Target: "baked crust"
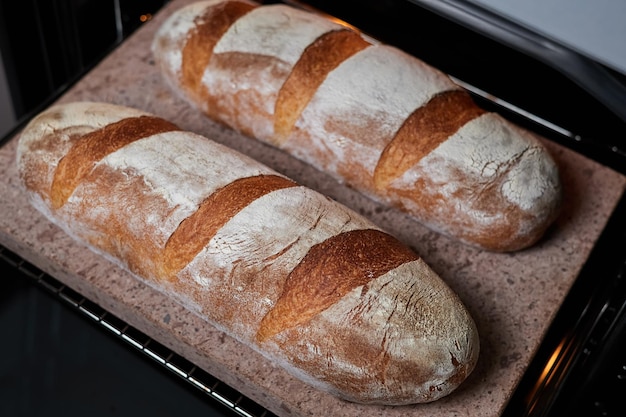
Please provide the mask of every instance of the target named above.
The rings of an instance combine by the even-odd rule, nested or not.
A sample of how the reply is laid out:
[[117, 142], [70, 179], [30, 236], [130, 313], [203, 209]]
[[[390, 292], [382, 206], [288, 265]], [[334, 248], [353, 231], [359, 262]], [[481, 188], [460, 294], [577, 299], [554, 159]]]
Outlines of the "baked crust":
[[[75, 239], [131, 272], [138, 278], [311, 385], [352, 401], [381, 404], [404, 404], [433, 401], [452, 392], [475, 367], [480, 343], [474, 322], [457, 296], [414, 252], [358, 214], [319, 193], [299, 185], [255, 161], [199, 135], [175, 129], [173, 125], [136, 110], [103, 103], [69, 103], [53, 107], [32, 120], [21, 135], [18, 147], [18, 166], [23, 185], [34, 206]], [[68, 188], [54, 191], [68, 196], [62, 205], [55, 205], [52, 188], [60, 163], [68, 155], [86, 169], [76, 184], [65, 182]], [[83, 152], [84, 164], [77, 150], [98, 148], [98, 152]]]
[[[194, 38], [195, 26], [185, 12], [173, 15], [156, 34], [154, 53], [172, 87], [215, 120], [247, 135], [278, 147], [377, 201], [405, 212], [431, 229], [489, 251], [519, 251], [536, 243], [559, 214], [562, 198], [558, 166], [539, 139], [494, 113], [480, 109], [466, 92], [446, 75], [398, 49], [372, 41], [351, 28], [310, 13], [283, 5], [258, 6], [234, 21], [228, 29], [220, 28], [208, 44]], [[174, 23], [191, 28], [189, 41], [176, 34], [176, 43], [169, 32]], [[186, 60], [179, 66], [175, 58], [178, 50], [185, 50]], [[190, 72], [203, 81], [199, 87], [188, 81]], [[212, 49], [211, 59], [205, 64], [206, 49]], [[205, 20], [202, 28], [212, 28]], [[214, 12], [201, 12], [206, 18]]]

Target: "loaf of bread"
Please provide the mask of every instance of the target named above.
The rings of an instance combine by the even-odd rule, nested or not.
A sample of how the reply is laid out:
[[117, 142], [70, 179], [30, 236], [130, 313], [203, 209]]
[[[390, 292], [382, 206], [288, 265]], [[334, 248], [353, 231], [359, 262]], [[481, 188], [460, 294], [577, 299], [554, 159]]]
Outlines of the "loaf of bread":
[[277, 147], [306, 162], [377, 201], [404, 211], [431, 229], [487, 250], [512, 251], [528, 247], [539, 240], [556, 217], [561, 203], [561, 185], [557, 166], [543, 145], [532, 134], [477, 106], [467, 92], [451, 81], [449, 77], [396, 48], [375, 42], [352, 29], [322, 16], [281, 4], [260, 6], [245, 0], [211, 0], [188, 5], [175, 12], [159, 29], [152, 46], [157, 64], [174, 91], [212, 118], [236, 130]]
[[260, 163], [197, 134], [182, 131], [168, 121], [134, 109], [102, 103], [78, 102], [53, 106], [33, 119], [21, 133], [17, 154], [19, 175], [33, 205], [76, 240], [129, 271], [138, 278], [309, 384], [353, 402], [385, 404], [407, 404], [433, 401], [452, 392], [472, 372], [478, 357], [479, 341], [475, 324], [459, 298], [411, 249], [346, 207], [275, 172]]

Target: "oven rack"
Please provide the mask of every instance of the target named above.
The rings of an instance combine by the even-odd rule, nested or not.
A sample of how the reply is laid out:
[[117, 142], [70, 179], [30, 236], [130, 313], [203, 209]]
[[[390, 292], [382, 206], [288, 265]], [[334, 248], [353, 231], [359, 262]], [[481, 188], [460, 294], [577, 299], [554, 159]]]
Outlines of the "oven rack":
[[546, 417], [576, 414], [601, 417], [626, 416], [626, 406], [622, 398], [626, 392], [626, 302], [626, 207], [626, 193], [621, 198], [591, 253], [549, 327], [543, 341], [503, 413], [503, 417]]
[[15, 269], [26, 279], [76, 313], [86, 318], [104, 332], [115, 338], [124, 342], [128, 347], [150, 359], [154, 365], [168, 371], [167, 373], [176, 377], [185, 382], [188, 387], [201, 393], [206, 400], [213, 405], [217, 404], [230, 413], [228, 415], [240, 417], [278, 417], [265, 408], [158, 342], [125, 322], [19, 256], [0, 244], [0, 262]]

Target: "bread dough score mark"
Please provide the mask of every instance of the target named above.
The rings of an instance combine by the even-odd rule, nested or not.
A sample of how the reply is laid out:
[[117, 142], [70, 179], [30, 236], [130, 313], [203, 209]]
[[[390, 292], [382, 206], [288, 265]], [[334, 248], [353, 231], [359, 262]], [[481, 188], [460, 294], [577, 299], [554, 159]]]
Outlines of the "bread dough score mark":
[[200, 97], [206, 98], [208, 94], [202, 84], [202, 78], [212, 56], [216, 44], [232, 25], [236, 21], [257, 6], [248, 3], [233, 1], [226, 1], [207, 8], [204, 13], [196, 18], [196, 25], [189, 35], [182, 51], [181, 83], [187, 90], [193, 94], [199, 93]]
[[359, 51], [371, 45], [357, 32], [347, 29], [340, 29], [323, 34], [305, 49], [281, 88], [275, 104], [274, 119], [274, 144], [279, 145], [287, 139], [298, 118], [328, 74], [331, 71], [344, 61]]
[[257, 340], [261, 342], [285, 330], [305, 323], [324, 310], [332, 305], [353, 289], [366, 284], [380, 276], [405, 263], [418, 259], [417, 255], [410, 249], [391, 236], [381, 231], [370, 229], [362, 229], [341, 233], [313, 246], [298, 265], [292, 270], [286, 281], [281, 295], [272, 309], [263, 318], [256, 336]]
[[253, 201], [273, 191], [285, 188], [298, 186], [295, 182], [277, 175], [259, 175], [251, 177], [240, 178], [219, 189], [204, 200], [192, 215], [183, 220], [168, 240], [165, 246], [163, 256], [162, 274], [165, 278], [169, 278], [185, 267], [203, 249], [222, 226]]
[[65, 156], [60, 160], [55, 172], [49, 195], [53, 209], [57, 209], [63, 206], [76, 188], [91, 171], [98, 162], [108, 155], [137, 140], [164, 132], [180, 130], [177, 126], [170, 122], [154, 116], [140, 116], [136, 117], [126, 118], [84, 135], [73, 145]]
[[406, 120], [400, 128], [392, 141], [386, 146], [381, 155], [374, 172], [374, 183], [377, 189], [384, 190], [393, 180], [398, 178], [441, 144], [468, 122], [486, 112], [477, 106], [467, 92], [460, 90], [453, 90], [440, 93], [436, 95], [423, 106], [415, 110]]

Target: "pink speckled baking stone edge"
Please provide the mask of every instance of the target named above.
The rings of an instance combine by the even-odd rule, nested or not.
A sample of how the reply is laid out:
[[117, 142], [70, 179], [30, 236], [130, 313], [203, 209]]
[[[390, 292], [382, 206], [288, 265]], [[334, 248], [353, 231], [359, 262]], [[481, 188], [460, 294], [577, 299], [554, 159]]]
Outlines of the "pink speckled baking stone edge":
[[626, 179], [621, 175], [563, 147], [547, 142], [561, 168], [566, 194], [564, 211], [544, 240], [531, 249], [511, 254], [496, 254], [473, 249], [431, 232], [398, 212], [383, 207], [338, 184], [326, 176], [279, 151], [211, 122], [176, 96], [162, 80], [153, 62], [149, 46], [154, 32], [167, 15], [190, 0], [174, 0], [65, 94], [60, 102], [83, 100], [102, 101], [130, 106], [149, 111], [177, 123], [182, 128], [197, 132], [248, 154], [305, 185], [318, 190], [357, 210], [414, 248], [460, 296], [474, 317], [481, 336], [481, 356], [476, 369], [464, 384], [450, 396], [430, 404], [401, 407], [384, 407], [350, 404], [315, 390], [295, 379], [257, 354], [216, 330], [166, 297], [136, 281], [128, 274], [75, 243], [30, 206], [19, 188], [15, 164], [16, 136], [0, 149], [0, 243], [127, 322], [214, 375], [280, 416], [473, 416], [496, 416], [500, 414], [529, 364], [551, 321], [583, 265], [626, 186]]

